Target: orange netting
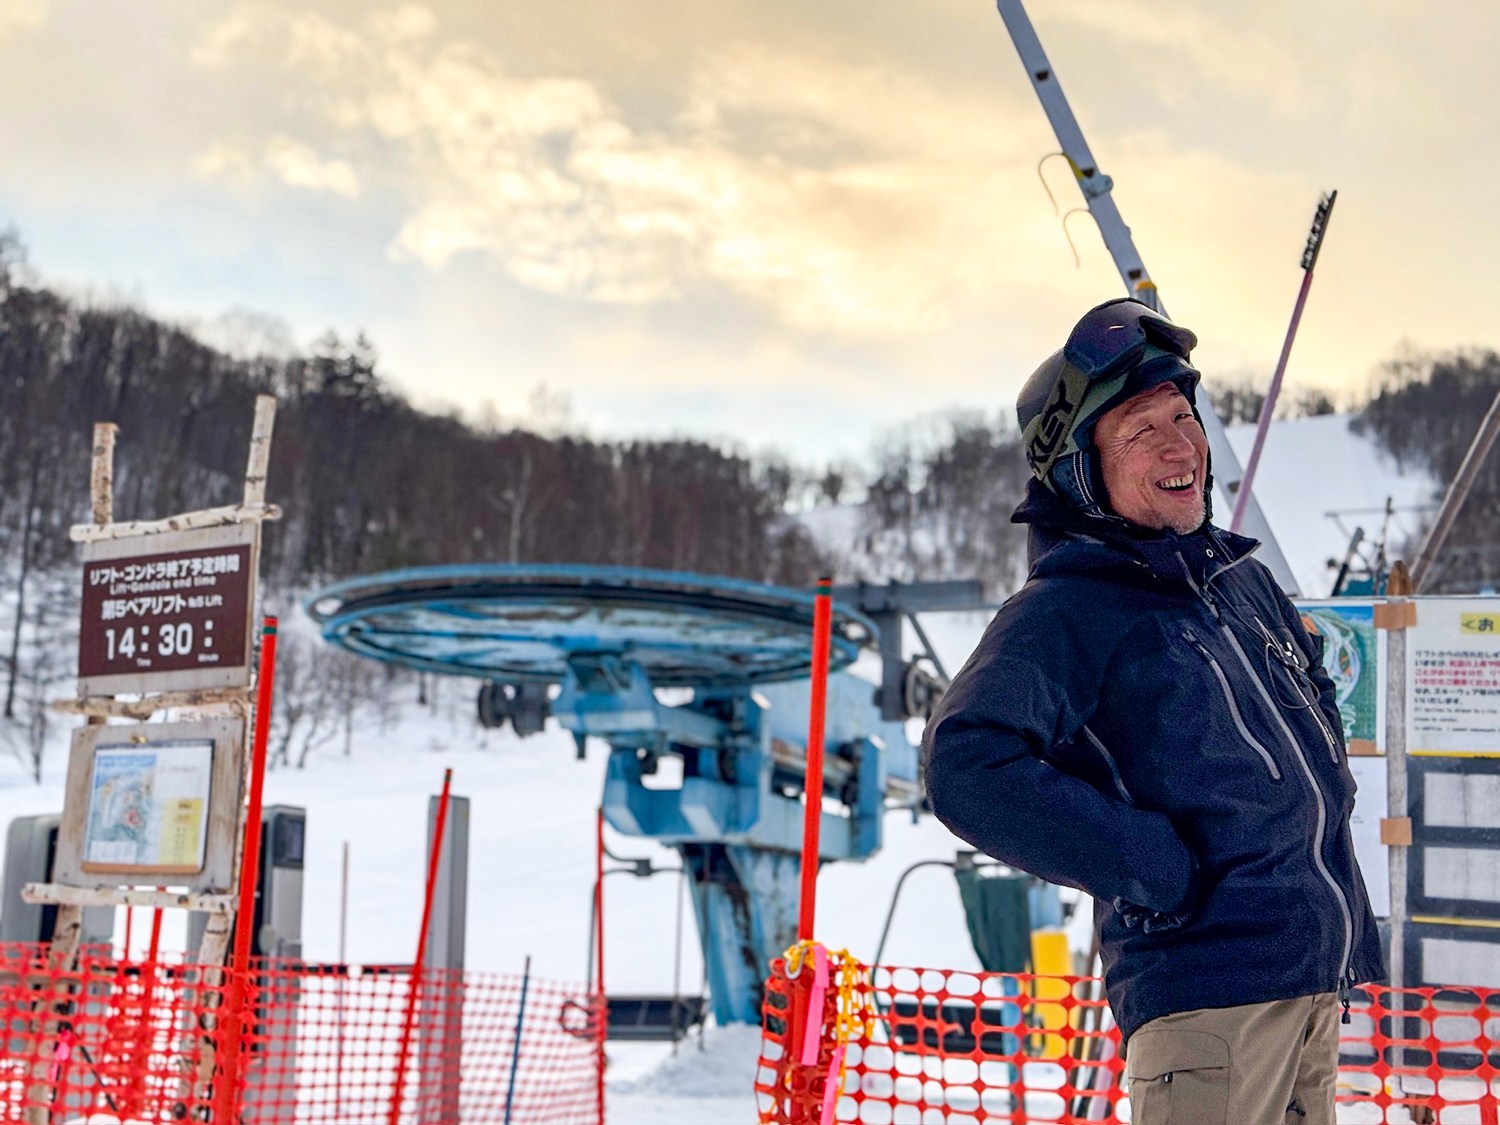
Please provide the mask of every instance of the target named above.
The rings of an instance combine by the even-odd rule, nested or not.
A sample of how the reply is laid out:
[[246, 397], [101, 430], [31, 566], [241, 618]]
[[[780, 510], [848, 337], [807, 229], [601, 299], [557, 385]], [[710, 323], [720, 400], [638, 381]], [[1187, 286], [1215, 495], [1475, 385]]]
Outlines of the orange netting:
[[[762, 1125], [822, 1125], [831, 1121], [879, 1125], [969, 1125], [976, 1122], [1045, 1123], [1124, 1122], [1130, 1117], [1118, 1036], [1097, 979], [864, 966], [851, 960], [845, 977], [858, 982], [840, 992], [833, 980], [822, 991], [816, 1044], [807, 1046], [808, 1012], [819, 991], [809, 959], [789, 977], [785, 960], [775, 962], [764, 1001], [762, 1051], [756, 1089]], [[1369, 987], [1354, 992], [1350, 1025], [1341, 1025], [1339, 1123], [1409, 1123], [1417, 1106], [1430, 1106], [1439, 1125], [1500, 1125], [1500, 991], [1467, 988], [1394, 990]]]
[[[448, 1125], [510, 1122], [514, 1125], [599, 1125], [600, 1003], [580, 986], [513, 975], [429, 971], [422, 976], [414, 999], [410, 967], [307, 966], [281, 961], [256, 965], [246, 979], [246, 1029], [236, 1101], [243, 1121], [314, 1125]], [[70, 972], [54, 968], [45, 945], [0, 945], [0, 1123], [97, 1121], [164, 1122], [217, 1120], [213, 1085], [231, 1021], [220, 1018], [227, 985], [223, 971], [175, 961], [133, 962], [85, 952]]]

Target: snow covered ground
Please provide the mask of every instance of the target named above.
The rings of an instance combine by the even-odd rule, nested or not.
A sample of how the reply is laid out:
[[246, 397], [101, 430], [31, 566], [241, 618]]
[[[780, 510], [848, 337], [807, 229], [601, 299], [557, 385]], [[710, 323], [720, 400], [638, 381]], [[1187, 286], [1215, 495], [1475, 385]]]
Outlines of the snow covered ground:
[[[1305, 597], [1327, 597], [1356, 526], [1364, 528], [1366, 549], [1380, 538], [1387, 497], [1397, 508], [1390, 527], [1391, 558], [1402, 542], [1417, 534], [1441, 497], [1441, 487], [1425, 473], [1401, 469], [1377, 447], [1372, 438], [1355, 433], [1351, 427], [1354, 415], [1337, 414], [1278, 421], [1269, 430], [1253, 488]], [[1247, 464], [1256, 434], [1254, 425], [1228, 427], [1227, 436], [1242, 464]], [[1227, 527], [1233, 502], [1220, 495], [1216, 499], [1216, 521]]]
[[[280, 770], [267, 777], [266, 801], [307, 808], [304, 956], [313, 962], [338, 959], [341, 850], [349, 843], [350, 882], [347, 959], [355, 962], [410, 961], [415, 949], [421, 904], [428, 795], [438, 792], [445, 767], [454, 769], [454, 793], [471, 798], [468, 965], [479, 970], [518, 971], [528, 954], [538, 975], [579, 981], [585, 976], [595, 811], [601, 794], [605, 747], [594, 743], [585, 761], [576, 761], [571, 737], [555, 727], [524, 742], [508, 732], [483, 731], [474, 720], [474, 683], [446, 680], [425, 708], [409, 700], [391, 729], [361, 731], [348, 758], [335, 743], [314, 753], [305, 770]], [[1343, 527], [1324, 513], [1381, 507], [1389, 494], [1401, 505], [1428, 500], [1434, 488], [1428, 480], [1403, 478], [1338, 416], [1280, 423], [1272, 430], [1257, 491], [1306, 594], [1326, 593], [1331, 577], [1325, 559], [1342, 556], [1353, 521], [1373, 530], [1372, 515], [1347, 516]], [[656, 1045], [610, 1044], [610, 1120], [613, 1125], [695, 1125], [754, 1121], [755, 1029], [713, 1029], [671, 1051]], [[951, 859], [960, 843], [933, 820], [890, 814], [884, 851], [867, 863], [831, 865], [819, 879], [819, 939], [871, 959], [898, 876], [922, 859]], [[606, 981], [611, 991], [672, 991], [678, 887], [672, 875], [643, 880], [621, 875], [606, 880]], [[886, 963], [977, 969], [954, 879], [942, 868], [927, 868], [908, 879], [884, 956]], [[61, 811], [67, 723], [58, 723], [40, 787], [13, 762], [0, 762], [0, 825], [20, 815]], [[923, 622], [951, 672], [962, 663], [983, 629], [987, 613], [927, 615]], [[697, 992], [703, 972], [689, 910], [683, 936], [681, 982], [685, 992]], [[609, 850], [674, 866], [675, 855], [648, 842], [607, 833]], [[1236, 427], [1230, 439], [1247, 456], [1251, 432]], [[181, 926], [167, 931], [167, 942], [181, 942]]]

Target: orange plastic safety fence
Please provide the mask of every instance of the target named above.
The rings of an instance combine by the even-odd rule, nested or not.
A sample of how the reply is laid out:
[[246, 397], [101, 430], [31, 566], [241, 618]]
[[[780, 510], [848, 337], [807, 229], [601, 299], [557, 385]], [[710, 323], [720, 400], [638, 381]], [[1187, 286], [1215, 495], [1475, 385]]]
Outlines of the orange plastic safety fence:
[[[1097, 978], [958, 972], [934, 969], [877, 967], [868, 971], [874, 1015], [846, 1045], [844, 1090], [824, 1118], [826, 1049], [812, 1067], [801, 1067], [809, 982], [804, 975], [788, 980], [784, 963], [777, 962], [766, 988], [761, 1056], [756, 1085], [761, 1121], [770, 1125], [821, 1125], [826, 1120], [874, 1125], [970, 1125], [974, 1123], [1043, 1123], [1128, 1122], [1130, 1114], [1120, 1042]], [[1355, 991], [1350, 1024], [1341, 1026], [1338, 1121], [1352, 1125], [1423, 1120], [1419, 1107], [1429, 1107], [1438, 1125], [1500, 1125], [1500, 991], [1468, 988], [1392, 990], [1372, 987]], [[821, 1023], [825, 1041], [835, 1038], [827, 1011]]]
[[[513, 975], [428, 971], [415, 983], [408, 967], [318, 967], [282, 962], [255, 965], [246, 978], [245, 1036], [236, 1100], [241, 1121], [299, 1125], [479, 1125], [598, 1125], [598, 1035], [602, 1005], [580, 986]], [[0, 1122], [36, 1125], [81, 1121], [166, 1122], [214, 1120], [216, 1064], [224, 1059], [221, 1000], [229, 990], [223, 972], [180, 962], [138, 963], [85, 953], [70, 972], [55, 968], [45, 946], [0, 945]], [[391, 1118], [404, 1034], [409, 1034], [400, 1106]]]

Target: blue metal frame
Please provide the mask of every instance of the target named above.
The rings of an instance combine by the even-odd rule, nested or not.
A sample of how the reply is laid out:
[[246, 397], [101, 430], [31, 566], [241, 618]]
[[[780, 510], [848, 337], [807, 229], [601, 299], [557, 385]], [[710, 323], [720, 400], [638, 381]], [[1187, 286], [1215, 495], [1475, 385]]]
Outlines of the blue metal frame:
[[[345, 581], [313, 596], [306, 605], [328, 640], [370, 657], [446, 674], [473, 675], [501, 683], [549, 681], [561, 686], [549, 710], [582, 746], [592, 736], [610, 744], [603, 798], [604, 817], [619, 832], [653, 838], [678, 850], [687, 869], [718, 1022], [758, 1022], [761, 988], [772, 961], [796, 939], [805, 737], [810, 711], [812, 593], [739, 580], [627, 568], [568, 566], [448, 566], [404, 570]], [[859, 860], [878, 852], [889, 794], [911, 803], [919, 792], [917, 755], [900, 720], [882, 719], [872, 684], [840, 670], [880, 637], [874, 622], [862, 614], [836, 604], [825, 728], [827, 761], [820, 860]], [[676, 758], [683, 778], [674, 788], [646, 784], [665, 758]], [[658, 700], [655, 688], [691, 686], [691, 700], [671, 706]]]

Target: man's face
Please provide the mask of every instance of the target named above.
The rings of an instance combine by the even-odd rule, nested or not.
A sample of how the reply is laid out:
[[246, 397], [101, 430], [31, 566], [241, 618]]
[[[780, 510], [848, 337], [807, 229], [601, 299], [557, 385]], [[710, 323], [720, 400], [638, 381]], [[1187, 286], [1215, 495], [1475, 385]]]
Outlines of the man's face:
[[1096, 426], [1093, 439], [1099, 450], [1105, 487], [1114, 512], [1141, 527], [1189, 534], [1205, 521], [1205, 485], [1208, 447], [1206, 438], [1185, 397], [1174, 384], [1166, 383], [1134, 396], [1103, 414]]

